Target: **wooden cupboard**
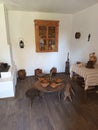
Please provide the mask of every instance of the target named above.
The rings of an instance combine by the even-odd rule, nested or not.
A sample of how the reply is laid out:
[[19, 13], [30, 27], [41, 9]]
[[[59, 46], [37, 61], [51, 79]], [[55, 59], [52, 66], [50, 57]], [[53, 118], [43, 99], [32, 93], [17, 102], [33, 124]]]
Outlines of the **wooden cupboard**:
[[35, 36], [36, 48], [36, 52], [57, 52], [58, 50], [58, 37], [59, 25], [59, 21], [42, 20], [41, 20], [34, 20], [35, 26]]

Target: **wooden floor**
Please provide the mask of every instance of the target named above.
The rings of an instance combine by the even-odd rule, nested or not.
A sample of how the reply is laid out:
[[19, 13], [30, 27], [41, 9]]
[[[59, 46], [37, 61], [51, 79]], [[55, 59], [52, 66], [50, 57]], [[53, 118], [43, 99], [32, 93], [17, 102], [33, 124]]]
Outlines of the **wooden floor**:
[[[30, 88], [35, 81], [34, 77], [28, 77], [24, 80], [18, 80], [18, 82], [16, 88], [16, 96], [15, 98], [3, 99], [0, 100], [0, 130], [98, 130], [98, 94], [94, 92], [89, 92], [86, 96], [83, 89], [75, 82], [72, 83], [73, 88], [75, 92], [76, 96], [72, 96], [73, 102], [71, 102], [68, 98], [64, 103], [63, 98], [63, 94], [61, 99], [60, 101], [56, 93], [44, 94], [44, 96], [40, 97], [36, 97], [33, 102], [32, 107], [31, 106], [30, 98], [29, 100], [25, 95], [25, 92]], [[65, 77], [66, 81], [70, 78], [64, 74], [60, 75], [64, 77]]]

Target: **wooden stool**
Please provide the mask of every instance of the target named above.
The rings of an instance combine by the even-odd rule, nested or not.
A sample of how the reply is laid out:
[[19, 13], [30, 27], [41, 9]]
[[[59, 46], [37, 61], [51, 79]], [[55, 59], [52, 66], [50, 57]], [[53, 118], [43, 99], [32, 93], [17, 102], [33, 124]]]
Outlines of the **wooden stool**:
[[31, 108], [32, 106], [33, 101], [36, 96], [40, 96], [40, 91], [33, 88], [31, 88], [27, 90], [25, 94], [27, 98], [28, 97], [31, 101]]
[[71, 92], [72, 92], [75, 97], [75, 94], [72, 88], [70, 83], [67, 83], [66, 86], [64, 93], [64, 102], [68, 96], [68, 98], [69, 98], [72, 103]]

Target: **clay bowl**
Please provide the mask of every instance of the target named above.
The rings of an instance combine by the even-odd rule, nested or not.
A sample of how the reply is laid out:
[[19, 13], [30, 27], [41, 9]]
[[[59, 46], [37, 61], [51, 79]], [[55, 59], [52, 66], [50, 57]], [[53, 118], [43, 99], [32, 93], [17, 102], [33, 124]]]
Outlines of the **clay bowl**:
[[48, 80], [45, 79], [45, 80], [40, 81], [40, 82], [42, 86], [43, 87], [47, 87], [49, 84]]
[[57, 83], [53, 82], [49, 85], [53, 88], [57, 87]]
[[55, 80], [56, 83], [60, 83], [64, 80], [60, 78], [59, 78]]

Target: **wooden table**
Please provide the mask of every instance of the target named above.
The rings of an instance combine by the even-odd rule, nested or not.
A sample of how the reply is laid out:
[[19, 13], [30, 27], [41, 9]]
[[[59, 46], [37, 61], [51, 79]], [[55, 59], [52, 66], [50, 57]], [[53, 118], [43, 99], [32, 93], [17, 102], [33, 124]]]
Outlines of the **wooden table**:
[[73, 75], [73, 71], [74, 72], [80, 76], [84, 78], [85, 84], [84, 90], [86, 90], [90, 89], [90, 87], [98, 85], [98, 65], [95, 65], [93, 69], [89, 68], [86, 68], [85, 64], [79, 65], [81, 64], [74, 64], [71, 66], [71, 70], [70, 77], [74, 76]]
[[34, 85], [34, 88], [38, 90], [42, 93], [49, 93], [58, 92], [59, 99], [61, 99], [61, 90], [65, 87], [64, 83], [63, 83], [59, 85], [54, 88], [53, 88], [49, 85], [46, 87], [42, 87], [42, 86], [39, 80], [37, 80]]

